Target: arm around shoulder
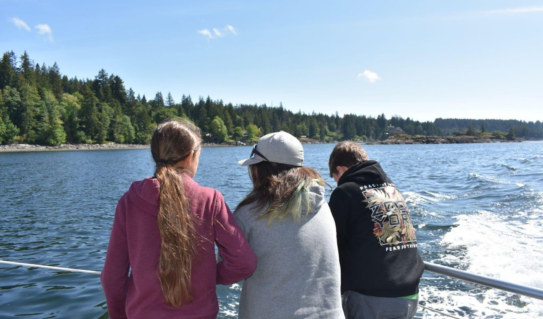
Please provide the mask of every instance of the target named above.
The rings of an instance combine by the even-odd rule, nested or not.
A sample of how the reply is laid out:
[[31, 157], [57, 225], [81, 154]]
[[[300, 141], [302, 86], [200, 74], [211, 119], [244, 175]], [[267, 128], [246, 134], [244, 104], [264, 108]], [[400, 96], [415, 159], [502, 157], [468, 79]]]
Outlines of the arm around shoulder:
[[229, 285], [240, 281], [252, 275], [256, 267], [257, 258], [246, 239], [244, 233], [236, 222], [234, 217], [224, 200], [223, 196], [217, 191], [215, 199], [215, 216], [214, 220], [215, 240], [218, 247], [219, 253], [223, 260], [217, 263], [217, 284]]

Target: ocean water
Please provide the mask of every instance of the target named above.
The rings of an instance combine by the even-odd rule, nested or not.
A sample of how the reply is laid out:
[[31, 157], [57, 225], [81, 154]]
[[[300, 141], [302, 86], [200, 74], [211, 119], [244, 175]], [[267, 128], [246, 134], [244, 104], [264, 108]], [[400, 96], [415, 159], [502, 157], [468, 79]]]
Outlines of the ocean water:
[[[449, 145], [379, 145], [365, 146], [371, 159], [377, 159], [407, 200], [417, 232], [419, 250], [424, 260], [515, 283], [543, 288], [543, 142]], [[116, 203], [132, 182], [153, 174], [153, 164], [149, 150], [117, 150], [109, 151], [47, 152], [33, 153], [0, 153], [0, 259], [21, 262], [93, 270], [102, 270]], [[98, 276], [0, 264], [0, 318], [26, 317], [35, 318], [107, 318], [107, 309]], [[543, 316], [543, 302], [425, 272], [421, 282], [420, 307], [416, 318], [444, 318], [444, 313], [459, 318], [534, 318]], [[237, 161], [249, 156], [251, 147], [210, 147], [203, 149], [199, 169], [195, 178], [200, 184], [218, 189], [223, 193], [230, 207], [234, 208], [251, 188], [246, 168], [237, 166]], [[317, 169], [332, 187], [336, 185], [327, 173], [327, 160], [334, 145], [305, 145], [306, 165]], [[220, 318], [236, 318], [241, 286], [234, 285], [229, 287], [219, 286]]]

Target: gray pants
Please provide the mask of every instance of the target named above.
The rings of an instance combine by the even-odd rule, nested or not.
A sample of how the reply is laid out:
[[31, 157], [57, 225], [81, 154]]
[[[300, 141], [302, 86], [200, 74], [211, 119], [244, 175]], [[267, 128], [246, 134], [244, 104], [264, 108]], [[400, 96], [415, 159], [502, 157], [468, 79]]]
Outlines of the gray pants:
[[414, 317], [417, 310], [418, 300], [413, 300], [398, 298], [391, 298], [367, 296], [353, 291], [347, 291], [342, 295], [343, 309], [345, 313], [346, 319], [410, 319]]

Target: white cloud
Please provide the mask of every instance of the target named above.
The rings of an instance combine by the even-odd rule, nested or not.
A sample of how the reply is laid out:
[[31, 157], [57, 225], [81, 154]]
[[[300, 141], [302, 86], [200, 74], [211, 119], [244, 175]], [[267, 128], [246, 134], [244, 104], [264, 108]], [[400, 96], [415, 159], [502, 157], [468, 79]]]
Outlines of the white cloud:
[[213, 31], [215, 35], [215, 36], [220, 37], [223, 35], [218, 29], [214, 28], [213, 27]]
[[374, 83], [378, 80], [381, 79], [377, 74], [371, 71], [367, 70], [366, 70], [363, 72], [358, 74], [357, 77], [359, 79], [363, 78], [367, 79], [370, 83]]
[[15, 17], [11, 19], [11, 20], [16, 27], [20, 29], [23, 29], [30, 32], [31, 30], [31, 28], [22, 20], [17, 17]]
[[38, 24], [40, 25], [36, 25], [35, 27], [38, 31], [37, 30], [38, 34], [47, 36], [50, 42], [54, 42], [53, 41], [52, 31], [49, 25], [45, 24]]
[[210, 39], [213, 38], [214, 38], [211, 32], [207, 29], [202, 29], [204, 30], [198, 30], [197, 32]]
[[232, 34], [237, 35], [237, 31], [236, 30], [233, 26], [229, 25], [227, 25], [225, 29], [228, 31], [230, 31]]
[[538, 6], [534, 7], [516, 8], [509, 9], [495, 10], [488, 11], [488, 13], [497, 14], [509, 14], [526, 13], [539, 12], [543, 12], [543, 6]]
[[206, 29], [198, 30], [197, 33], [198, 33], [209, 39], [212, 39], [225, 36], [229, 34], [237, 35], [237, 31], [233, 26], [229, 25], [227, 25], [227, 26], [221, 29], [215, 28], [210, 29], [212, 30]]

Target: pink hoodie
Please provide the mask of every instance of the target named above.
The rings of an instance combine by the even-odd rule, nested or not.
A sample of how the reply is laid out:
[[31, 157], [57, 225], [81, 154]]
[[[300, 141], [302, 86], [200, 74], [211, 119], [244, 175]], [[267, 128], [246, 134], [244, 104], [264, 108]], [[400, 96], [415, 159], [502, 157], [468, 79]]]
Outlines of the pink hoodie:
[[[218, 311], [218, 302], [216, 294], [216, 284], [228, 285], [239, 282], [252, 274], [256, 266], [256, 256], [251, 249], [222, 196], [217, 190], [200, 186], [189, 176], [183, 174], [185, 191], [193, 212], [202, 221], [196, 230], [202, 237], [198, 244], [198, 257], [193, 260], [192, 281], [194, 302], [175, 308], [167, 304], [160, 286], [158, 264], [161, 240], [156, 220], [159, 209], [159, 194], [160, 186], [157, 179], [151, 178], [134, 182], [128, 192], [124, 194], [118, 202], [104, 268], [101, 275], [101, 279], [107, 303], [110, 319], [125, 318], [191, 318], [206, 319], [216, 318]], [[216, 244], [223, 261], [216, 263], [214, 244]]]

